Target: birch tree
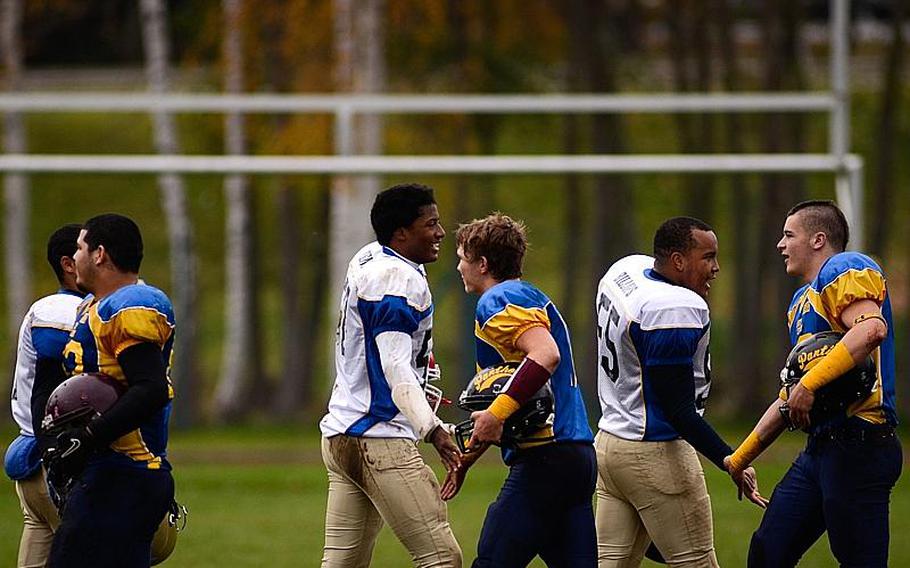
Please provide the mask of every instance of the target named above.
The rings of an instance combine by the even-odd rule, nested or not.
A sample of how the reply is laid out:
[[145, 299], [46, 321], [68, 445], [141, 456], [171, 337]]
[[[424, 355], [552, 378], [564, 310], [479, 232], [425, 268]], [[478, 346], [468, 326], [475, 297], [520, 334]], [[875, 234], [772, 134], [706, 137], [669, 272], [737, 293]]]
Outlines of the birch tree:
[[[20, 323], [31, 301], [31, 269], [29, 259], [29, 218], [30, 214], [29, 179], [23, 174], [9, 173], [4, 176], [4, 254], [7, 286], [8, 318], [8, 337], [16, 337]], [[9, 92], [21, 91], [23, 60], [21, 30], [23, 15], [23, 5], [21, 0], [2, 0], [2, 13], [0, 19], [0, 40], [3, 53], [3, 61], [6, 72], [6, 87]], [[21, 114], [17, 112], [7, 112], [4, 117], [4, 143], [6, 153], [26, 153], [26, 129]]]
[[[192, 231], [182, 176], [165, 171], [158, 176], [158, 180], [169, 239], [172, 282], [172, 298], [178, 322], [171, 375], [179, 394], [179, 403], [175, 405], [175, 423], [181, 427], [196, 422], [198, 397], [198, 374], [196, 370], [196, 338], [198, 323], [196, 300], [197, 291], [196, 270]], [[149, 91], [156, 94], [163, 94], [169, 91], [169, 51], [165, 3], [161, 0], [141, 0], [142, 34], [145, 53], [147, 78]], [[174, 118], [168, 111], [156, 110], [152, 114], [156, 151], [164, 156], [178, 154], [180, 150]]]
[[[366, 0], [358, 3], [355, 11], [352, 0], [333, 0], [336, 59], [336, 90], [363, 93], [381, 93], [385, 87], [384, 32], [382, 21], [385, 5], [384, 0]], [[348, 262], [357, 249], [374, 238], [369, 219], [369, 212], [375, 195], [379, 189], [380, 179], [375, 176], [336, 176], [332, 184], [331, 200], [330, 257], [330, 278], [332, 289], [332, 306], [337, 305], [337, 300]], [[348, 133], [336, 131], [335, 149], [337, 154], [380, 154], [382, 150], [383, 121], [379, 115], [357, 117], [353, 131]]]
[[[255, 292], [253, 288], [253, 260], [252, 247], [255, 237], [252, 229], [251, 200], [248, 178], [242, 174], [226, 175], [224, 191], [227, 210], [225, 232], [225, 338], [223, 346], [222, 366], [215, 394], [215, 414], [220, 421], [231, 421], [243, 413], [249, 384], [253, 376], [253, 362], [259, 359], [255, 355]], [[230, 94], [240, 94], [244, 89], [243, 56], [241, 25], [243, 0], [223, 0], [223, 54], [225, 66], [224, 90]], [[238, 112], [228, 112], [225, 117], [226, 154], [241, 155], [247, 151], [244, 117]]]

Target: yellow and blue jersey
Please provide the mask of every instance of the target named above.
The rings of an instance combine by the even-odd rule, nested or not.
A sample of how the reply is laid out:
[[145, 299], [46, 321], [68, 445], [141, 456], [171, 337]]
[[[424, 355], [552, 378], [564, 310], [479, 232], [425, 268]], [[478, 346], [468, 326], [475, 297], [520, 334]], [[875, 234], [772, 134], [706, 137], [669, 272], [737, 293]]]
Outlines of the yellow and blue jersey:
[[[75, 328], [64, 351], [66, 368], [72, 374], [99, 372], [107, 374], [127, 386], [127, 380], [117, 358], [127, 348], [142, 343], [153, 343], [159, 347], [165, 366], [169, 371], [174, 338], [175, 318], [171, 302], [161, 290], [144, 284], [124, 286], [97, 302], [93, 296], [88, 296], [78, 310]], [[100, 463], [138, 467], [144, 469], [171, 469], [166, 457], [169, 418], [171, 402], [142, 423], [139, 428], [124, 435], [110, 445], [112, 452], [106, 452], [96, 459]], [[174, 392], [168, 375], [168, 397], [172, 401]]]
[[[559, 311], [546, 295], [529, 283], [519, 280], [507, 280], [489, 288], [480, 298], [476, 308], [475, 329], [477, 370], [508, 362], [521, 362], [526, 355], [517, 346], [518, 338], [531, 327], [542, 327], [548, 330], [557, 344], [560, 355], [560, 362], [549, 380], [554, 397], [554, 421], [552, 434], [557, 442], [575, 441], [582, 442], [593, 442], [593, 435], [589, 425], [582, 395], [578, 387], [568, 329]], [[503, 449], [505, 462], [509, 464], [514, 450]], [[548, 436], [550, 432], [542, 432], [541, 437]]]
[[[896, 425], [895, 396], [894, 335], [891, 304], [884, 274], [880, 266], [868, 256], [855, 252], [844, 252], [833, 256], [826, 261], [813, 281], [796, 290], [788, 310], [788, 323], [790, 338], [793, 345], [811, 335], [824, 331], [835, 331], [843, 333], [847, 331], [841, 320], [842, 312], [853, 302], [861, 300], [871, 300], [880, 306], [882, 314], [888, 326], [887, 338], [871, 354], [877, 365], [877, 383], [870, 397], [853, 404], [848, 410], [848, 415], [854, 415], [874, 424], [888, 423]], [[813, 425], [813, 431], [823, 425]]]

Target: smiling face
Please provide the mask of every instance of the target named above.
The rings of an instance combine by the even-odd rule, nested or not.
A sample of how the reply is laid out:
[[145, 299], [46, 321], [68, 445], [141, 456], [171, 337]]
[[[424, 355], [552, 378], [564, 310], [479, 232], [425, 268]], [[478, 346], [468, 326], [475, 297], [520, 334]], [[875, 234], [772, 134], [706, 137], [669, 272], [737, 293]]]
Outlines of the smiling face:
[[432, 263], [438, 259], [441, 242], [445, 235], [445, 231], [440, 222], [438, 210], [435, 204], [420, 207], [420, 215], [410, 226], [397, 229], [394, 234], [391, 245], [398, 252], [406, 258], [418, 264]]
[[783, 229], [783, 236], [777, 244], [777, 248], [784, 259], [787, 274], [799, 277], [805, 281], [812, 271], [815, 264], [814, 259], [816, 249], [815, 245], [819, 238], [819, 233], [813, 234], [806, 226], [803, 219], [803, 212], [798, 212], [786, 218]]
[[694, 245], [686, 253], [673, 253], [680, 256], [673, 261], [678, 273], [677, 283], [695, 292], [706, 299], [711, 286], [711, 282], [716, 276], [720, 269], [718, 261], [718, 243], [715, 232], [693, 229], [691, 234]]

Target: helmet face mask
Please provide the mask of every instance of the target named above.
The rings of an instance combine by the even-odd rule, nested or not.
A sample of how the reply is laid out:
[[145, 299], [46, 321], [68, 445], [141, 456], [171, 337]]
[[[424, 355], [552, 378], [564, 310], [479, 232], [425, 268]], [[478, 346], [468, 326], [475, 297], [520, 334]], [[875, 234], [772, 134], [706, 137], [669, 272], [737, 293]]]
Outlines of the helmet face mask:
[[[870, 354], [866, 360], [835, 380], [820, 388], [814, 393], [815, 397], [810, 414], [810, 422], [815, 424], [840, 415], [844, 417], [849, 406], [855, 402], [867, 398], [874, 390], [877, 379], [877, 366]], [[816, 365], [843, 337], [842, 333], [830, 331], [815, 334], [798, 343], [790, 352], [780, 376], [781, 386], [789, 395], [790, 391], [810, 369]], [[789, 419], [789, 407], [786, 403], [780, 406], [780, 411], [790, 431], [796, 429]]]
[[[517, 411], [504, 422], [501, 445], [512, 447], [524, 442], [535, 441], [548, 441], [545, 437], [532, 437], [535, 433], [553, 425], [554, 401], [552, 391], [548, 382]], [[486, 410], [499, 394], [505, 391], [519, 363], [509, 362], [485, 368], [477, 373], [459, 397], [458, 407], [470, 412]], [[460, 450], [464, 453], [470, 453], [471, 449], [467, 444], [473, 431], [473, 421], [469, 419], [460, 423], [455, 426], [455, 438]]]

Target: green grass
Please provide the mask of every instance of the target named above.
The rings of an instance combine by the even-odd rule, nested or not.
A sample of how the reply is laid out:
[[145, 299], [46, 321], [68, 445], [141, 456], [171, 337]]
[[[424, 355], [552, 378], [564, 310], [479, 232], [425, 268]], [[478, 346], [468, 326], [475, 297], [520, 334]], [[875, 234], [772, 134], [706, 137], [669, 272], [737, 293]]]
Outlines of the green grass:
[[[176, 551], [166, 566], [211, 567], [318, 567], [323, 543], [323, 521], [327, 481], [319, 456], [316, 433], [288, 428], [263, 427], [174, 434], [171, 446], [179, 497], [190, 509], [188, 529], [180, 537]], [[706, 469], [714, 510], [716, 547], [721, 566], [744, 566], [750, 536], [760, 519], [762, 512], [750, 504], [737, 502], [730, 480], [710, 465]], [[467, 566], [473, 558], [477, 539], [487, 506], [494, 498], [507, 471], [496, 455], [488, 455], [473, 469], [463, 490], [449, 506], [450, 519], [465, 556]], [[891, 566], [910, 566], [910, 543], [901, 537], [910, 531], [910, 484], [902, 478], [893, 494], [891, 514]], [[14, 565], [21, 522], [11, 482], [0, 495], [0, 566]], [[766, 496], [783, 474], [803, 440], [799, 435], [786, 436], [758, 463], [760, 482]], [[379, 568], [410, 566], [407, 553], [386, 527], [376, 547], [372, 565]], [[820, 540], [800, 563], [806, 567], [826, 567], [834, 564], [825, 539]], [[728, 439], [738, 439], [742, 432], [725, 433]], [[544, 566], [538, 559], [532, 566]]]

